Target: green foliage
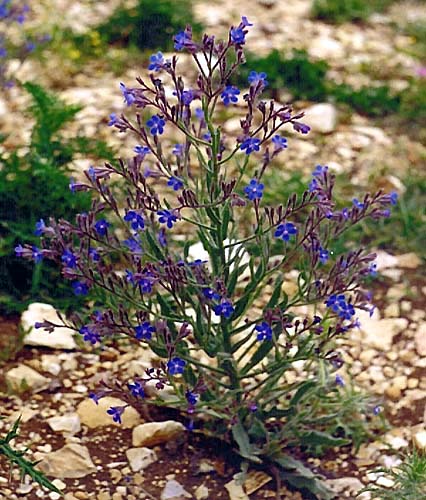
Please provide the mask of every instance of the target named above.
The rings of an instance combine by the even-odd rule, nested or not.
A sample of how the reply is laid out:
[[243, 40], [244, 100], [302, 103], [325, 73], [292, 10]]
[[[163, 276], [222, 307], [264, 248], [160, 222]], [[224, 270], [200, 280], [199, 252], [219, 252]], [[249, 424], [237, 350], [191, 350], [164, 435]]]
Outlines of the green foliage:
[[322, 60], [316, 61], [310, 60], [306, 51], [300, 50], [294, 50], [290, 57], [286, 57], [277, 50], [273, 50], [265, 57], [258, 57], [250, 53], [246, 57], [247, 63], [242, 67], [238, 77], [238, 83], [242, 85], [247, 85], [247, 78], [250, 71], [265, 72], [268, 76], [269, 87], [274, 91], [283, 88], [288, 88], [292, 93], [295, 99], [306, 99], [316, 101], [324, 100], [327, 96], [326, 75], [329, 67], [327, 62]]
[[139, 0], [135, 7], [129, 8], [120, 6], [107, 21], [97, 28], [104, 42], [126, 46], [137, 46], [140, 50], [149, 49], [171, 50], [173, 46], [172, 36], [185, 28], [186, 24], [191, 24], [195, 33], [201, 32], [201, 25], [194, 22], [190, 0]]
[[320, 102], [330, 99], [344, 105], [348, 105], [361, 114], [373, 117], [379, 117], [398, 112], [401, 99], [399, 95], [392, 95], [388, 86], [384, 85], [369, 87], [365, 86], [357, 90], [346, 84], [336, 85], [327, 79], [328, 63], [323, 60], [311, 60], [306, 51], [295, 50], [290, 57], [286, 57], [277, 50], [273, 50], [265, 57], [258, 57], [252, 54], [246, 55], [247, 63], [243, 66], [236, 82], [240, 85], [247, 85], [247, 78], [250, 71], [254, 69], [258, 72], [265, 72], [268, 76], [269, 88], [275, 98], [279, 89], [286, 88], [291, 92], [294, 99], [299, 100], [308, 100]]
[[41, 486], [62, 496], [63, 494], [44, 474], [36, 469], [37, 462], [32, 462], [24, 458], [25, 451], [18, 451], [13, 448], [10, 443], [18, 437], [18, 430], [20, 422], [20, 417], [14, 423], [11, 429], [4, 438], [0, 438], [0, 455], [4, 455], [11, 465], [16, 465], [21, 469], [22, 480], [26, 474], [29, 476]]
[[397, 467], [393, 469], [383, 469], [375, 470], [376, 473], [382, 473], [394, 480], [394, 486], [390, 489], [382, 486], [372, 486], [361, 490], [370, 492], [372, 500], [418, 500], [426, 498], [426, 455], [422, 452], [416, 451], [415, 449], [403, 458], [403, 462]]
[[314, 18], [324, 20], [333, 23], [340, 23], [356, 21], [364, 21], [374, 12], [381, 12], [394, 2], [394, 0], [314, 0], [312, 6], [312, 14]]
[[402, 116], [415, 122], [416, 126], [426, 127], [426, 78], [420, 78], [416, 79], [413, 79], [408, 89], [401, 93], [401, 112]]
[[401, 99], [399, 95], [392, 95], [388, 86], [384, 85], [373, 87], [369, 87], [365, 86], [357, 90], [353, 89], [350, 85], [343, 84], [334, 86], [331, 92], [337, 102], [348, 105], [361, 114], [373, 117], [380, 117], [385, 116], [391, 113], [395, 113], [399, 111]]
[[63, 282], [57, 269], [49, 263], [43, 262], [36, 265], [14, 256], [14, 247], [20, 243], [26, 242], [37, 245], [39, 238], [34, 235], [35, 223], [42, 218], [46, 220], [53, 215], [73, 219], [78, 212], [85, 211], [90, 207], [90, 197], [86, 194], [70, 193], [68, 172], [70, 164], [77, 154], [91, 155], [94, 159], [105, 158], [112, 159], [112, 153], [103, 142], [92, 140], [81, 135], [66, 139], [61, 132], [62, 128], [74, 118], [80, 107], [67, 105], [52, 94], [48, 93], [41, 87], [32, 83], [28, 83], [23, 86], [31, 96], [32, 102], [29, 111], [36, 121], [32, 130], [30, 145], [20, 148], [7, 155], [0, 156], [0, 308], [9, 313], [22, 311], [31, 301], [38, 300], [53, 302], [60, 308], [67, 308], [73, 304], [80, 303], [69, 290], [69, 286]]

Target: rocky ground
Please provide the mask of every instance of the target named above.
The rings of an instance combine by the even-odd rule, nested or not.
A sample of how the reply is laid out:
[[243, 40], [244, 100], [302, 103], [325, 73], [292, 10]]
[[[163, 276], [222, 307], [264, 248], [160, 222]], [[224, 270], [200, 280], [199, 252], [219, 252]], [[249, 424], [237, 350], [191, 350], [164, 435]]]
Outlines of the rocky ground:
[[[132, 408], [127, 408], [121, 427], [112, 423], [104, 408], [113, 402], [102, 400], [98, 407], [87, 397], [103, 377], [126, 379], [142, 372], [151, 362], [148, 351], [119, 344], [97, 353], [78, 347], [68, 332], [61, 332], [60, 339], [44, 338], [39, 331], [26, 338], [26, 347], [2, 367], [2, 384], [0, 433], [5, 432], [18, 414], [22, 414], [21, 437], [17, 445], [29, 447], [28, 458], [41, 461], [40, 466], [66, 494], [65, 499], [129, 500], [136, 499], [177, 500], [182, 498], [248, 500], [275, 497], [275, 484], [271, 478], [252, 470], [243, 486], [234, 475], [239, 472], [237, 458], [227, 461], [217, 444], [186, 433], [177, 414], [152, 414], [155, 424]], [[398, 452], [408, 449], [412, 441], [421, 449], [426, 449], [426, 283], [424, 258], [415, 254], [391, 255], [381, 250], [378, 260], [379, 276], [373, 286], [377, 310], [372, 318], [361, 318], [362, 327], [343, 340], [341, 347], [356, 383], [379, 397], [386, 415], [393, 427], [379, 440], [363, 446], [355, 455], [349, 451], [321, 459], [307, 459], [311, 466], [325, 476], [340, 498], [352, 498], [363, 485], [376, 482], [391, 488], [392, 479], [369, 472], [376, 466], [393, 466], [399, 462]], [[309, 19], [310, 0], [261, 0], [250, 2], [236, 1], [197, 2], [196, 14], [211, 31], [220, 36], [244, 14], [255, 24], [247, 43], [253, 52], [264, 55], [272, 48], [305, 48], [311, 56], [326, 59], [331, 65], [330, 78], [358, 87], [374, 80], [379, 72], [394, 89], [402, 90], [421, 62], [406, 53], [412, 41], [396, 29], [403, 21], [426, 16], [424, 5], [407, 2], [396, 4], [387, 15], [374, 15], [366, 25], [345, 24], [337, 27]], [[402, 192], [404, 175], [425, 169], [426, 147], [418, 139], [390, 121], [373, 121], [359, 115], [343, 113], [330, 103], [313, 105], [306, 102], [306, 121], [313, 130], [307, 139], [290, 137], [285, 167], [309, 173], [317, 163], [328, 164], [334, 172], [346, 174], [355, 185], [365, 185], [372, 179], [384, 187]], [[122, 97], [118, 90], [120, 80], [129, 85], [144, 71], [141, 62], [124, 65], [121, 74], [116, 74], [98, 61], [77, 71], [63, 64], [52, 54], [43, 65], [28, 60], [19, 71], [22, 79], [34, 79], [54, 88], [68, 101], [85, 105], [78, 117], [78, 126], [85, 134], [105, 139], [129, 153], [134, 144], [106, 127], [108, 114], [123, 110]], [[118, 1], [103, 2], [50, 0], [39, 3], [34, 23], [51, 23], [50, 8], [61, 9], [63, 24], [83, 31], [109, 15]], [[6, 149], [25, 141], [31, 127], [21, 114], [26, 98], [15, 88], [7, 100], [0, 99], [1, 131], [10, 134]], [[42, 491], [35, 483], [20, 482], [18, 471], [10, 473], [2, 460], [0, 466], [0, 499], [60, 498], [58, 494]], [[7, 346], [11, 336], [17, 337], [19, 318], [0, 319], [0, 345]], [[29, 327], [40, 308], [34, 307], [22, 321]], [[282, 489], [282, 498], [302, 498], [299, 494]], [[74, 164], [77, 171], [88, 165], [84, 158]], [[370, 67], [370, 72], [360, 72], [361, 65]], [[231, 134], [235, 124], [226, 125]], [[53, 311], [44, 309], [44, 317]]]

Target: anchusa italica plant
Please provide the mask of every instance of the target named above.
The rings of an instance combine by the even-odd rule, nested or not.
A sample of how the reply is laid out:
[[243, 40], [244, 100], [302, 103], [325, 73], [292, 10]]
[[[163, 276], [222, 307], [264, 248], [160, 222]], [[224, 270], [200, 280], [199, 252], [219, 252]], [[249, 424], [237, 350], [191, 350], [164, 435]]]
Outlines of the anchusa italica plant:
[[[304, 113], [294, 113], [291, 107], [260, 98], [267, 84], [267, 74], [251, 72], [246, 92], [228, 83], [244, 59], [243, 51], [250, 23], [244, 16], [239, 24], [231, 28], [225, 42], [205, 34], [200, 43], [194, 40], [189, 26], [174, 37], [176, 50], [190, 53], [197, 71], [193, 86], [179, 74], [178, 56], [166, 60], [160, 52], [152, 55], [149, 79], [137, 78], [138, 86], [120, 85], [125, 103], [135, 117], [111, 115], [109, 125], [135, 137], [134, 155], [114, 165], [108, 163], [86, 172], [86, 181], [72, 184], [73, 191], [91, 191], [99, 194], [90, 211], [78, 215], [75, 223], [51, 218], [42, 228], [41, 248], [21, 244], [16, 250], [24, 257], [56, 260], [77, 294], [87, 296], [92, 307], [70, 317], [65, 323], [82, 335], [87, 344], [99, 345], [119, 336], [147, 346], [157, 355], [157, 361], [143, 376], [105, 386], [91, 395], [95, 403], [106, 394], [118, 394], [128, 405], [168, 405], [183, 411], [190, 429], [203, 429], [233, 444], [245, 460], [275, 465], [284, 478], [298, 487], [306, 487], [323, 499], [330, 495], [308, 468], [287, 453], [309, 436], [319, 445], [338, 446], [348, 441], [326, 433], [321, 423], [308, 418], [312, 401], [338, 389], [333, 372], [344, 363], [333, 341], [358, 325], [357, 310], [371, 310], [370, 297], [363, 285], [375, 256], [361, 248], [335, 258], [327, 250], [330, 241], [362, 219], [387, 217], [395, 195], [381, 193], [367, 194], [349, 206], [337, 206], [333, 199], [334, 177], [325, 166], [317, 165], [302, 197], [291, 196], [278, 206], [265, 206], [263, 176], [291, 144], [290, 131], [306, 135], [310, 128], [301, 121]], [[241, 110], [241, 128], [236, 137], [225, 136], [217, 119], [223, 105]], [[290, 296], [285, 292], [289, 271], [298, 270], [297, 290]], [[113, 179], [121, 179], [126, 197], [118, 200], [108, 184]], [[112, 407], [108, 413], [119, 423], [124, 407]], [[35, 326], [51, 331], [59, 325], [44, 321]], [[163, 388], [171, 388], [175, 395], [163, 399]], [[298, 367], [300, 377], [286, 377]], [[194, 245], [203, 249], [194, 256]]]
[[8, 62], [11, 58], [18, 59], [21, 63], [41, 45], [50, 40], [50, 36], [47, 34], [31, 36], [25, 34], [23, 29], [20, 29], [21, 39], [17, 42], [12, 42], [13, 38], [9, 36], [10, 30], [24, 24], [28, 17], [30, 12], [30, 7], [27, 3], [17, 0], [0, 0], [0, 86], [4, 88], [9, 88], [15, 85], [14, 77], [10, 72], [10, 67]]

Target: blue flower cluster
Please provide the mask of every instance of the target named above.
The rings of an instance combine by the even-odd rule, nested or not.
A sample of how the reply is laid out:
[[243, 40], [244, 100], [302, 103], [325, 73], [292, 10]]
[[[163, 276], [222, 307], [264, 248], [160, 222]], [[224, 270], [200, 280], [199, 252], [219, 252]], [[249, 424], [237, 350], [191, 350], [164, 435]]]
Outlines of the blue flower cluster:
[[340, 295], [333, 294], [327, 299], [325, 303], [327, 307], [328, 307], [334, 312], [341, 318], [345, 320], [350, 320], [355, 314], [355, 310], [352, 304], [348, 301], [346, 299], [344, 294], [338, 294]]

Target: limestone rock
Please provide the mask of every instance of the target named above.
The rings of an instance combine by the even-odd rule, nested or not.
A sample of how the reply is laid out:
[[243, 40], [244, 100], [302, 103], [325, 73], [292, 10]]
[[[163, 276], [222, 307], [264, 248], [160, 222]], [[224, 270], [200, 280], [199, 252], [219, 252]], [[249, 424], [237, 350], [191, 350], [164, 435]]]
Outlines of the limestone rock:
[[233, 480], [224, 485], [227, 491], [228, 491], [229, 497], [230, 500], [249, 500], [249, 496], [245, 493], [243, 488], [241, 484], [239, 484], [234, 480]]
[[359, 315], [361, 324], [360, 328], [364, 345], [378, 350], [387, 351], [391, 349], [393, 338], [398, 334], [406, 329], [408, 325], [408, 320], [405, 318], [392, 318], [378, 319], [374, 314], [371, 318], [366, 314], [360, 313]]
[[56, 311], [52, 305], [41, 303], [32, 303], [22, 315], [21, 320], [21, 324], [24, 330], [30, 332], [24, 338], [24, 344], [38, 346], [42, 346], [59, 349], [73, 349], [77, 347], [73, 336], [75, 332], [69, 328], [63, 327], [55, 329], [51, 334], [42, 329], [36, 329], [33, 325], [37, 322], [41, 322], [45, 320], [51, 321], [55, 323], [62, 323]]
[[75, 413], [61, 416], [52, 417], [47, 420], [47, 422], [52, 429], [53, 430], [59, 432], [65, 432], [73, 435], [79, 432], [81, 428], [79, 415]]
[[181, 484], [175, 480], [168, 480], [161, 494], [160, 500], [184, 500], [187, 498], [193, 498], [191, 494], [185, 490]]
[[140, 415], [135, 409], [129, 406], [124, 411], [121, 417], [122, 423], [120, 424], [113, 422], [111, 415], [107, 414], [107, 410], [111, 407], [120, 406], [125, 406], [125, 402], [117, 398], [107, 396], [100, 399], [98, 404], [96, 404], [90, 399], [83, 400], [77, 407], [77, 414], [79, 415], [81, 423], [91, 428], [114, 425], [124, 428], [132, 428], [140, 423]]
[[332, 133], [335, 129], [337, 121], [337, 112], [336, 108], [332, 104], [326, 103], [320, 103], [309, 107], [305, 109], [305, 116], [303, 120], [306, 124], [310, 126], [313, 131], [325, 134]]
[[28, 388], [33, 392], [39, 392], [45, 389], [49, 386], [50, 380], [33, 369], [26, 365], [21, 364], [6, 373], [6, 381], [11, 387], [15, 391], [19, 392]]
[[202, 485], [198, 486], [194, 493], [197, 500], [205, 500], [209, 498], [209, 490], [204, 484], [200, 484]]
[[[363, 483], [359, 479], [352, 477], [344, 477], [336, 479], [331, 479], [326, 481], [327, 485], [336, 493], [340, 494], [343, 493], [340, 497], [345, 497], [344, 493], [347, 493], [355, 495], [364, 487]], [[360, 496], [359, 498], [363, 498], [366, 499], [367, 497]]]
[[421, 356], [426, 356], [426, 323], [421, 323], [416, 331], [414, 339], [417, 353]]
[[413, 269], [417, 269], [422, 263], [422, 261], [418, 255], [413, 252], [409, 252], [411, 253], [402, 254], [397, 256], [397, 265], [402, 268]]
[[61, 479], [68, 478], [82, 478], [97, 471], [97, 470], [91, 459], [89, 452], [87, 448], [78, 444], [72, 443], [66, 445], [62, 448], [54, 452], [47, 454], [37, 466], [37, 468], [49, 476]]
[[144, 424], [139, 425], [133, 429], [132, 441], [133, 447], [146, 446], [152, 446], [170, 441], [171, 440], [175, 439], [185, 431], [185, 427], [179, 422], [168, 420], [170, 421], [144, 423]]
[[158, 458], [154, 450], [144, 447], [138, 448], [131, 448], [126, 451], [126, 455], [129, 462], [131, 468], [133, 472], [137, 472], [147, 467], [151, 464], [155, 462]]
[[418, 449], [422, 451], [426, 450], [426, 430], [422, 430], [414, 434], [413, 439], [414, 444]]
[[308, 49], [309, 55], [322, 59], [339, 59], [344, 56], [345, 52], [343, 45], [338, 41], [334, 39], [324, 35], [312, 39], [310, 45]]

